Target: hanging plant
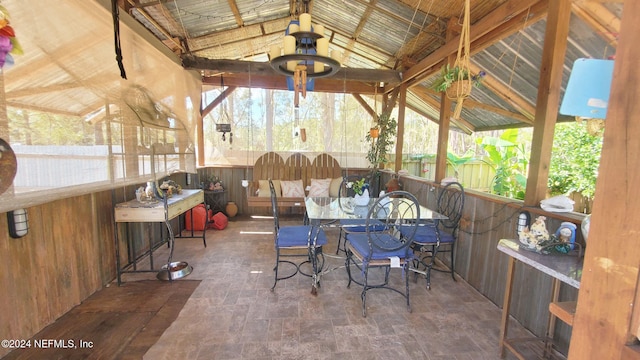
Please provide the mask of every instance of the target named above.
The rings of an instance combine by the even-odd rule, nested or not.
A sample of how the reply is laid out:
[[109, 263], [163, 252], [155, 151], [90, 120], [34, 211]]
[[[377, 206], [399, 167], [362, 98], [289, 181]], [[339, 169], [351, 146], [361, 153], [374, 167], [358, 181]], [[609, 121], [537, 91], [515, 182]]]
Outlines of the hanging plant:
[[480, 87], [483, 79], [486, 75], [485, 71], [480, 71], [478, 74], [469, 76], [470, 72], [457, 66], [451, 67], [448, 63], [442, 67], [437, 78], [431, 87], [434, 90], [440, 92], [447, 92], [447, 90], [455, 88], [451, 85], [460, 80], [469, 80], [469, 83], [474, 87]]
[[379, 126], [377, 125], [375, 126], [370, 128], [370, 137], [374, 139], [379, 137]]

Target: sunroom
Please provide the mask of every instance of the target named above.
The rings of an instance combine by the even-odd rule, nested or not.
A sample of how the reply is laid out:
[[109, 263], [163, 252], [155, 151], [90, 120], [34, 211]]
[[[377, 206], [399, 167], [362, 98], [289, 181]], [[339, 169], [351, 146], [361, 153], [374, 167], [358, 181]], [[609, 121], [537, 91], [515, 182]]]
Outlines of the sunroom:
[[[573, 1], [495, 0], [459, 1], [226, 1], [28, 1], [4, 0], [5, 30], [0, 36], [10, 43], [2, 70], [0, 186], [0, 259], [3, 265], [2, 357], [125, 358], [122, 348], [101, 348], [100, 325], [130, 327], [135, 334], [158, 332], [145, 340], [132, 357], [245, 358], [387, 358], [411, 355], [421, 358], [514, 358], [504, 323], [512, 324], [515, 333], [553, 339], [554, 353], [574, 359], [637, 358], [640, 313], [635, 306], [638, 279], [637, 216], [634, 158], [638, 155], [636, 48], [632, 36], [640, 30], [633, 18], [640, 10], [635, 2], [592, 0]], [[410, 283], [413, 312], [409, 314], [393, 294], [373, 293], [366, 318], [351, 310], [362, 303], [358, 289], [348, 288], [344, 268], [327, 273], [323, 285], [310, 294], [311, 281], [300, 275], [281, 281], [271, 293], [274, 256], [270, 197], [256, 192], [261, 181], [273, 177], [272, 164], [286, 164], [289, 158], [301, 161], [328, 179], [375, 173], [374, 196], [395, 180], [425, 207], [434, 210], [445, 183], [453, 177], [466, 187], [454, 259], [439, 257], [442, 266], [455, 269], [454, 278], [435, 273], [429, 291], [422, 280]], [[501, 239], [516, 239], [520, 213], [543, 217], [551, 233], [567, 222], [581, 229], [585, 208], [561, 212], [541, 208], [541, 201], [547, 199], [554, 134], [558, 124], [576, 123], [576, 115], [559, 111], [578, 59], [600, 59], [613, 69], [605, 120], [587, 121], [605, 128], [596, 188], [588, 243], [579, 230], [575, 236], [585, 251], [576, 260], [581, 275], [577, 284], [564, 282], [500, 249]], [[228, 228], [202, 232], [193, 239], [176, 239], [168, 251], [166, 228], [156, 222], [118, 222], [117, 205], [135, 200], [138, 189], [167, 182], [201, 195], [204, 202], [229, 220]], [[466, 141], [484, 133], [486, 138], [518, 129], [527, 134], [526, 183], [519, 200], [491, 193], [496, 169], [471, 162], [458, 168], [447, 153], [463, 155]], [[93, 313], [79, 308], [106, 291], [131, 288], [144, 283], [136, 299], [151, 303], [166, 289], [187, 292], [171, 321], [154, 329], [154, 321], [113, 316], [109, 321], [77, 327], [64, 316]], [[273, 59], [289, 55], [279, 49], [292, 21], [301, 26], [306, 12], [328, 41], [331, 54], [324, 67], [336, 73], [315, 77], [311, 69], [293, 69], [293, 78], [278, 71]], [[469, 74], [483, 74], [482, 86], [473, 88], [469, 96], [449, 98], [433, 88], [445, 64], [463, 66]], [[377, 138], [368, 132], [390, 118], [397, 122], [382, 164], [366, 160]], [[185, 278], [165, 282], [155, 277], [168, 252], [194, 266]], [[307, 212], [298, 200], [279, 208], [285, 223], [302, 223]], [[550, 316], [551, 299], [575, 305], [568, 318]], [[148, 266], [150, 254], [156, 259], [153, 273], [129, 273], [131, 260]], [[186, 212], [169, 221], [179, 234], [189, 236]], [[327, 255], [336, 249], [337, 229], [328, 229]], [[110, 303], [116, 310], [136, 308], [115, 298]], [[188, 327], [200, 314], [210, 322], [202, 327]], [[439, 342], [419, 342], [425, 329]], [[290, 296], [296, 299], [295, 306], [277, 306]], [[207, 332], [200, 343], [190, 331]], [[374, 329], [374, 333], [359, 337], [352, 333]], [[327, 265], [338, 267], [343, 260], [329, 259]], [[316, 158], [336, 161], [316, 166]], [[77, 329], [94, 331], [87, 338]], [[563, 255], [542, 255], [547, 261]]]

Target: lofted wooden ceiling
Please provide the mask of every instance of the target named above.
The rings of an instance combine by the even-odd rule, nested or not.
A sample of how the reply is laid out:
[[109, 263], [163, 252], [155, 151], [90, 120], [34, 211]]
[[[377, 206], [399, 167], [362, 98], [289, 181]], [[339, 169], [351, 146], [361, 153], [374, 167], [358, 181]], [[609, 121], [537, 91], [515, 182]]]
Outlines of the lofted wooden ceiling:
[[[408, 91], [406, 99], [409, 108], [436, 122], [439, 118], [440, 94], [430, 89], [434, 76], [449, 57], [457, 52], [465, 0], [216, 0], [120, 0], [120, 6], [181, 57], [184, 68], [200, 70], [204, 85], [286, 89], [286, 79], [269, 67], [267, 53], [271, 44], [280, 44], [290, 20], [297, 18], [301, 5], [308, 5], [313, 23], [323, 24], [330, 41], [330, 49], [343, 52], [343, 68], [332, 77], [317, 79], [315, 91], [344, 92], [368, 96], [375, 94], [389, 94], [401, 84], [406, 84]], [[472, 72], [486, 71], [487, 75], [481, 88], [474, 89], [471, 99], [465, 100], [461, 118], [453, 121], [454, 126], [466, 133], [533, 125], [548, 3], [553, 0], [470, 0], [471, 26], [470, 31]], [[621, 1], [591, 0], [575, 0], [573, 6], [562, 87], [563, 92], [574, 61], [579, 58], [606, 58], [614, 56], [622, 11]]]

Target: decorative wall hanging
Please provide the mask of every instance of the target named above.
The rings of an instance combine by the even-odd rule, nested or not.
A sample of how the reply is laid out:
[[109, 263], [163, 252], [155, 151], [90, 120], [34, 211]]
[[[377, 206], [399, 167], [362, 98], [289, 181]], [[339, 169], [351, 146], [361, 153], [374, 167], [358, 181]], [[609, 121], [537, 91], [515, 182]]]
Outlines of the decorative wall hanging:
[[14, 60], [12, 55], [20, 55], [24, 53], [16, 37], [14, 30], [10, 25], [9, 13], [6, 8], [0, 6], [0, 69], [6, 65], [10, 66], [14, 64]]
[[17, 171], [17, 160], [15, 154], [9, 145], [4, 139], [0, 139], [0, 194], [4, 193], [12, 184]]

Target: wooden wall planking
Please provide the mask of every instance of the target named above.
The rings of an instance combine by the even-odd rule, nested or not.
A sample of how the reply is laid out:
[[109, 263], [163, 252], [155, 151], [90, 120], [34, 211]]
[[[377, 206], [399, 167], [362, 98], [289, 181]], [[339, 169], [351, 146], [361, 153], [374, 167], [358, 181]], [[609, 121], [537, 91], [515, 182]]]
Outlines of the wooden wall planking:
[[[549, 232], [554, 232], [562, 221], [571, 221], [579, 224], [583, 216], [555, 213], [547, 213], [538, 208], [523, 208], [523, 202], [471, 190], [465, 190], [465, 203], [458, 242], [456, 248], [456, 273], [477, 290], [501, 308], [504, 295], [508, 257], [497, 250], [498, 241], [503, 238], [516, 238], [517, 216], [521, 210], [529, 210], [533, 219], [540, 214], [548, 216], [546, 221]], [[548, 318], [548, 306], [551, 296], [552, 278], [526, 265], [517, 262], [513, 291], [513, 298], [511, 308], [511, 315], [537, 336], [545, 337]], [[402, 176], [401, 181], [404, 190], [414, 193], [422, 204], [436, 210], [437, 198], [441, 185], [413, 176]], [[572, 329], [557, 323], [555, 336], [560, 348], [567, 351]], [[567, 285], [561, 285], [560, 300], [577, 300], [578, 291]], [[437, 287], [450, 285], [446, 283], [432, 284], [432, 291], [437, 291]], [[388, 180], [392, 175], [384, 172], [383, 181]], [[578, 234], [577, 241], [583, 243], [582, 236]]]
[[[0, 328], [0, 339], [27, 339], [55, 320], [115, 278], [115, 265], [112, 218], [113, 214], [111, 190], [54, 201], [27, 209], [29, 216], [29, 234], [19, 239], [9, 238], [6, 214], [0, 215], [0, 261], [4, 269], [0, 278], [3, 290], [0, 294], [0, 323], [7, 325]], [[6, 354], [9, 349], [0, 349], [0, 357]]]

